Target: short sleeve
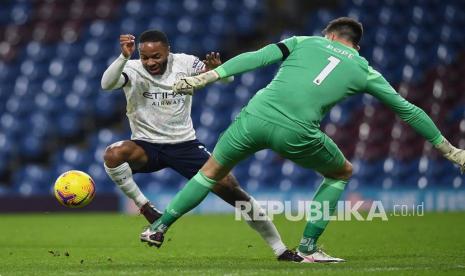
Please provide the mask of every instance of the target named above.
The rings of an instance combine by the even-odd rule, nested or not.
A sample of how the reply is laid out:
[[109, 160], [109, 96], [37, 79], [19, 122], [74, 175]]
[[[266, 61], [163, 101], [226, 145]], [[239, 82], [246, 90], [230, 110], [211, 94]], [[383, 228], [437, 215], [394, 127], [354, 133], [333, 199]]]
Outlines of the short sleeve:
[[194, 56], [189, 56], [191, 57], [189, 67], [189, 73], [191, 76], [200, 74], [201, 73], [205, 70], [205, 65], [199, 58]]

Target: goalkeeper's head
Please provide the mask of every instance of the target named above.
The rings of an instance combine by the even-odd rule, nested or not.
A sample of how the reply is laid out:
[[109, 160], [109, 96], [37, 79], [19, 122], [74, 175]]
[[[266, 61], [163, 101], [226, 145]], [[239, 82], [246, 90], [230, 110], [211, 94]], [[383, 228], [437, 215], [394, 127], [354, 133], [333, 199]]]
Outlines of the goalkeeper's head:
[[142, 33], [139, 38], [139, 51], [140, 59], [144, 67], [150, 74], [155, 75], [160, 75], [164, 73], [166, 69], [167, 65], [168, 57], [170, 50], [168, 39], [165, 33], [157, 30], [147, 30]]
[[354, 49], [359, 50], [360, 48], [359, 44], [362, 38], [363, 34], [363, 27], [361, 23], [356, 20], [352, 18], [346, 17], [340, 17], [329, 22], [329, 23], [323, 31], [324, 36], [331, 40], [337, 40], [349, 45], [353, 47]]

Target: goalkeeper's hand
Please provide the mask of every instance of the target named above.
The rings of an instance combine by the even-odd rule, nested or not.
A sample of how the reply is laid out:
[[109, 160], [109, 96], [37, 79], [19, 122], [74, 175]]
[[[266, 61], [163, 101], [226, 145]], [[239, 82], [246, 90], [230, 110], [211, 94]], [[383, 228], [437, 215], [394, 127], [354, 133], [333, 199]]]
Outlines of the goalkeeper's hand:
[[436, 148], [442, 153], [445, 158], [456, 164], [460, 167], [461, 173], [465, 173], [465, 150], [457, 148], [452, 145], [445, 139], [444, 139], [442, 143], [436, 145]]
[[449, 153], [444, 155], [444, 157], [456, 164], [459, 165], [461, 173], [464, 173], [465, 171], [465, 150], [456, 148], [454, 150]]
[[173, 91], [176, 93], [188, 95], [193, 95], [194, 91], [195, 90], [203, 88], [206, 85], [219, 79], [219, 75], [215, 71], [211, 70], [211, 71], [206, 72], [196, 76], [182, 78], [174, 83], [173, 87]]

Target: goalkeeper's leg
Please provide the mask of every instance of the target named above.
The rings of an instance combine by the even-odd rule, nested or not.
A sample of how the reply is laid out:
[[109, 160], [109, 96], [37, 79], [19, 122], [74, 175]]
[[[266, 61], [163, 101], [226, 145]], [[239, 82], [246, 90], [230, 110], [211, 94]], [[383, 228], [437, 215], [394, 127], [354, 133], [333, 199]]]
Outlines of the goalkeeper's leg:
[[[298, 250], [302, 253], [308, 255], [317, 252], [317, 241], [324, 231], [329, 222], [328, 217], [334, 213], [338, 202], [352, 174], [352, 166], [334, 142], [322, 132], [319, 138], [315, 138], [317, 148], [308, 153], [304, 151], [297, 158], [293, 158], [295, 162], [305, 167], [314, 169], [325, 177], [315, 194], [312, 201], [319, 204], [312, 205], [311, 208], [317, 208], [317, 206], [329, 206], [329, 211], [323, 208], [318, 211], [329, 212], [329, 214], [324, 214], [318, 219], [308, 221], [306, 226]], [[315, 214], [314, 210], [310, 209], [310, 214]]]
[[[317, 203], [321, 206], [325, 206], [324, 202], [326, 202], [329, 207], [329, 214], [323, 215], [320, 219], [308, 221], [304, 231], [304, 233], [299, 246], [299, 251], [305, 254], [313, 254], [317, 249], [317, 241], [318, 239], [324, 231], [329, 222], [326, 218], [333, 214], [337, 206], [337, 204], [352, 173], [352, 165], [346, 159], [344, 165], [336, 171], [323, 174], [324, 178], [320, 186], [314, 196], [312, 201]], [[311, 214], [312, 210], [310, 210]]]
[[188, 182], [182, 190], [178, 192], [169, 204], [161, 218], [151, 225], [151, 230], [159, 232], [166, 232], [169, 227], [180, 217], [194, 208], [202, 202], [203, 200], [219, 181], [229, 174], [231, 169], [224, 167], [219, 164], [211, 157], [209, 159], [199, 172], [192, 178]]

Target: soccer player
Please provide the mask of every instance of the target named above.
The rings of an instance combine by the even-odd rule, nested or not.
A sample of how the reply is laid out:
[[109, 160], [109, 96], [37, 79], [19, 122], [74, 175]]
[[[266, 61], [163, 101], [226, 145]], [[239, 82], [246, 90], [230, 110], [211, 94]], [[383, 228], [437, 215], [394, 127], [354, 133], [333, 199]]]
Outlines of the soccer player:
[[[199, 75], [182, 79], [175, 84], [174, 91], [189, 94], [211, 82], [281, 61], [280, 68], [273, 80], [255, 95], [217, 142], [212, 155], [201, 169], [174, 198], [167, 207], [162, 217], [151, 226], [151, 243], [160, 245], [167, 230], [177, 219], [200, 203], [209, 192], [237, 163], [257, 151], [264, 149], [271, 149], [302, 167], [315, 170], [324, 176], [323, 182], [314, 195], [313, 201], [321, 203], [328, 202], [331, 215], [352, 173], [352, 166], [332, 140], [319, 129], [320, 122], [326, 113], [336, 104], [349, 96], [363, 92], [369, 93], [391, 108], [403, 120], [437, 148], [445, 157], [463, 169], [465, 165], [465, 151], [455, 148], [446, 140], [426, 113], [400, 96], [384, 78], [381, 74], [372, 68], [358, 52], [363, 30], [362, 25], [354, 19], [343, 17], [331, 21], [324, 30], [325, 37], [302, 36], [290, 38], [276, 44], [269, 45], [257, 51], [245, 53], [235, 57], [213, 70]], [[343, 259], [331, 257], [317, 248], [317, 242], [329, 222], [323, 218], [307, 222], [298, 250], [299, 262], [341, 262]]]
[[[175, 80], [205, 72], [221, 64], [218, 52], [208, 54], [204, 63], [195, 56], [170, 52], [168, 40], [164, 33], [156, 30], [149, 30], [142, 33], [139, 38], [138, 48], [140, 56], [140, 60], [129, 60], [136, 48], [135, 37], [131, 34], [120, 35], [121, 54], [105, 71], [100, 84], [104, 90], [123, 89], [127, 100], [127, 115], [132, 133], [131, 140], [117, 142], [109, 146], [104, 153], [104, 166], [108, 175], [125, 194], [133, 200], [147, 220], [152, 223], [162, 215], [142, 193], [132, 177], [136, 173], [148, 173], [167, 168], [171, 168], [188, 179], [192, 178], [208, 159], [210, 155], [204, 145], [197, 140], [190, 115], [192, 102], [192, 97], [173, 92], [172, 88]], [[244, 191], [240, 187], [233, 175], [225, 174], [212, 191], [234, 207], [236, 201], [248, 202], [254, 207], [249, 212], [263, 212], [257, 202]], [[295, 254], [285, 247], [273, 223], [269, 220], [247, 222], [251, 227], [258, 232], [273, 250], [279, 260], [293, 260]], [[146, 234], [140, 236], [142, 242], [146, 240]]]

